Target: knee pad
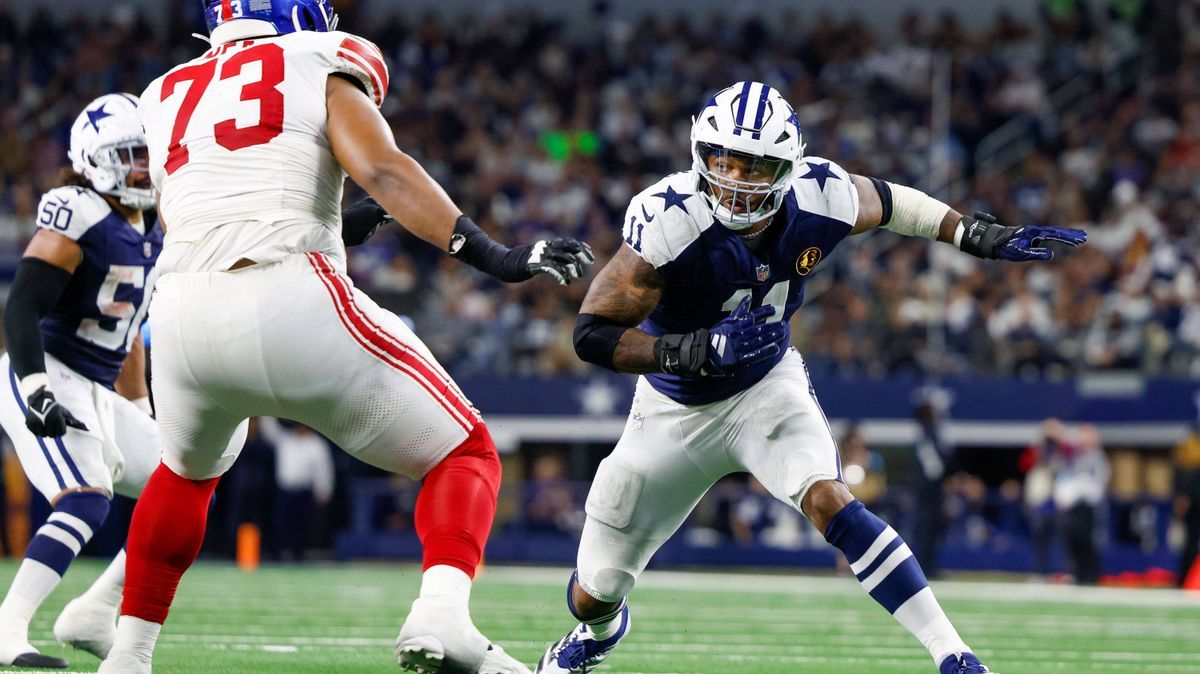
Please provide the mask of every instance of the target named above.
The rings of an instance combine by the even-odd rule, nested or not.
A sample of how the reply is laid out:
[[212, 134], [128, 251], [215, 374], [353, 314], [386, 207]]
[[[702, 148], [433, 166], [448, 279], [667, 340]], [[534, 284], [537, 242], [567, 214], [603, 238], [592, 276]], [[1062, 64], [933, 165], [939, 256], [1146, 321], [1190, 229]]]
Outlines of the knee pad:
[[47, 520], [62, 528], [67, 528], [86, 544], [103, 524], [109, 512], [111, 504], [109, 497], [97, 492], [86, 491], [69, 493], [58, 499], [53, 512]]
[[[626, 596], [633, 589], [636, 582], [636, 576], [628, 571], [623, 569], [602, 567], [594, 569], [588, 569], [581, 566], [572, 577], [574, 582], [589, 595], [601, 601], [608, 603], [618, 602]], [[569, 600], [569, 605], [574, 615], [574, 609]], [[570, 584], [567, 591], [570, 597]]]

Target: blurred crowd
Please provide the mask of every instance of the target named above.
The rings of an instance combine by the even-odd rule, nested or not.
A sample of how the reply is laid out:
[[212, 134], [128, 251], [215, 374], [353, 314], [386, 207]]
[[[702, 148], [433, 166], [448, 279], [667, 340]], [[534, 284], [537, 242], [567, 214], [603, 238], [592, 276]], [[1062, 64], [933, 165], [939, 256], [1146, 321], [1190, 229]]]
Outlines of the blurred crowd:
[[[375, 40], [390, 60], [393, 84], [384, 110], [403, 149], [412, 152], [494, 238], [516, 244], [551, 232], [587, 239], [604, 263], [620, 244], [620, 223], [629, 198], [662, 175], [689, 167], [689, 118], [710, 93], [744, 77], [777, 85], [797, 109], [810, 153], [835, 160], [851, 171], [930, 188], [965, 212], [989, 211], [1008, 224], [1048, 224], [1087, 228], [1092, 243], [1055, 265], [986, 265], [946, 248], [881, 232], [849, 241], [810, 278], [809, 303], [794, 319], [794, 339], [816, 371], [846, 376], [880, 376], [908, 369], [945, 374], [972, 372], [1055, 376], [1085, 369], [1125, 368], [1179, 375], [1200, 375], [1200, 255], [1200, 4], [1193, 0], [1127, 0], [1105, 4], [1047, 0], [1037, 21], [1025, 23], [1003, 12], [984, 28], [968, 29], [952, 15], [911, 15], [886, 36], [861, 21], [792, 11], [768, 16], [745, 11], [697, 18], [620, 20], [593, 2], [585, 19], [560, 22], [527, 10], [457, 16], [395, 14], [365, 22], [353, 3], [339, 2], [343, 27]], [[187, 35], [202, 28], [196, 0], [172, 0], [165, 34], [122, 5], [97, 22], [38, 10], [22, 25], [0, 9], [0, 249], [15, 255], [29, 235], [39, 194], [56, 184], [70, 121], [90, 98], [114, 90], [137, 92], [171, 65], [199, 53], [203, 45]], [[388, 307], [412, 317], [426, 342], [453, 372], [562, 373], [585, 368], [572, 353], [569, 334], [586, 283], [551, 293], [548, 280], [504, 288], [401, 231], [388, 231], [352, 253], [351, 268], [356, 281]], [[981, 140], [1006, 123], [1033, 147], [1002, 171], [975, 160]], [[1056, 89], [1083, 84], [1083, 103], [1060, 109]], [[944, 85], [933, 75], [945, 65]], [[929, 183], [931, 173], [952, 178]]]

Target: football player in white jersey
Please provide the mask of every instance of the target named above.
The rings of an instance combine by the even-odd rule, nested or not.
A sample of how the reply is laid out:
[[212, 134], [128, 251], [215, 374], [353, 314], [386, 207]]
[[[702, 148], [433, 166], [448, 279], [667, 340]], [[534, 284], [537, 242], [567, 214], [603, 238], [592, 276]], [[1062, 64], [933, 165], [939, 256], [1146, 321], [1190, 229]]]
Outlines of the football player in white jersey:
[[[4, 329], [8, 350], [0, 362], [7, 383], [0, 391], [0, 423], [13, 442], [26, 476], [52, 506], [52, 513], [35, 534], [0, 609], [0, 665], [20, 667], [68, 667], [66, 660], [40, 654], [27, 640], [30, 619], [107, 516], [114, 493], [136, 498], [160, 460], [159, 437], [152, 417], [145, 379], [145, 357], [139, 333], [155, 282], [154, 266], [162, 244], [162, 230], [142, 213], [155, 205], [147, 165], [147, 152], [135, 96], [110, 93], [91, 102], [72, 124], [68, 156], [73, 166], [66, 185], [46, 192], [38, 207], [37, 230], [19, 263], [5, 312]], [[70, 602], [53, 626], [58, 640], [104, 657], [113, 640], [126, 558], [122, 551], [85, 595]]]
[[164, 460], [152, 475], [134, 513], [128, 544], [127, 581], [115, 644], [101, 672], [150, 672], [152, 652], [180, 578], [194, 560], [203, 538], [207, 506], [218, 479], [238, 457], [248, 416], [286, 417], [312, 427], [363, 461], [423, 481], [414, 518], [424, 551], [423, 585], [396, 639], [398, 664], [409, 670], [507, 674], [529, 670], [479, 634], [468, 613], [469, 591], [494, 515], [501, 469], [494, 444], [477, 412], [423, 344], [401, 320], [356, 290], [347, 276], [338, 207], [347, 173], [411, 232], [503, 281], [519, 282], [545, 272], [565, 284], [593, 260], [585, 244], [559, 238], [510, 249], [487, 238], [413, 159], [399, 150], [379, 108], [388, 90], [388, 72], [379, 49], [366, 40], [335, 30], [336, 20], [329, 0], [204, 0], [212, 49], [155, 80], [142, 95], [141, 109], [166, 235], [150, 322], [154, 340], [154, 392]]
[[587, 518], [567, 602], [579, 624], [545, 651], [536, 671], [557, 674], [591, 672], [616, 646], [631, 626], [627, 596], [652, 555], [673, 534], [712, 483], [731, 472], [749, 471], [777, 498], [802, 512], [847, 559], [864, 588], [927, 648], [941, 674], [981, 674], [987, 671], [959, 637], [935, 599], [916, 560], [896, 532], [854, 499], [842, 481], [837, 448], [800, 356], [789, 344], [789, 318], [801, 306], [805, 279], [844, 237], [883, 227], [899, 233], [941, 241], [979, 257], [1017, 261], [1051, 258], [1043, 240], [1078, 246], [1086, 238], [1083, 231], [1040, 227], [1004, 227], [983, 213], [969, 218], [915, 189], [849, 173], [827, 159], [804, 156], [801, 129], [793, 109], [776, 90], [759, 82], [740, 82], [712, 96], [692, 122], [692, 170], [668, 176], [634, 198], [624, 218], [625, 243], [592, 283], [575, 327], [576, 350], [584, 360], [621, 372], [640, 374], [628, 424], [612, 454], [599, 467], [586, 503]]

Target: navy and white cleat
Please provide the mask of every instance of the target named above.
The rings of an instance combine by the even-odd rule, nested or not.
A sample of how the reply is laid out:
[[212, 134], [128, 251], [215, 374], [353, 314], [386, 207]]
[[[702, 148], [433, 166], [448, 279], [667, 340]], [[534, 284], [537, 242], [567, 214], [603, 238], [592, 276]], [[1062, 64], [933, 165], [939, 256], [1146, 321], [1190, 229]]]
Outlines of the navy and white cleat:
[[969, 652], [952, 655], [943, 660], [939, 667], [940, 674], [997, 674], [983, 665], [975, 655]]
[[562, 639], [549, 647], [538, 664], [534, 674], [589, 674], [604, 661], [619, 642], [628, 633], [630, 626], [629, 608], [626, 604], [621, 611], [619, 619], [621, 624], [615, 635], [603, 640], [596, 639], [591, 629], [586, 624], [579, 624]]

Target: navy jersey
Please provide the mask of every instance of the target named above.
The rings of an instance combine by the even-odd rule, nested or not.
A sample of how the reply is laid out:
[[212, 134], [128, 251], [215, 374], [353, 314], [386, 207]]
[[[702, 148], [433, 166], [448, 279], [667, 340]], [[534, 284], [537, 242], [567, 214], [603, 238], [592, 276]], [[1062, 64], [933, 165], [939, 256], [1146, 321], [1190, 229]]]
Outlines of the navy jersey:
[[[692, 170], [668, 176], [632, 199], [624, 224], [625, 243], [660, 272], [665, 282], [660, 303], [639, 327], [650, 334], [683, 333], [711, 327], [731, 313], [748, 294], [752, 297], [752, 308], [767, 304], [777, 307], [770, 321], [788, 321], [803, 301], [805, 279], [851, 230], [858, 214], [858, 195], [846, 171], [826, 159], [809, 157], [804, 160], [772, 225], [765, 231], [757, 252], [751, 249], [738, 234], [716, 222], [698, 194], [700, 179]], [[728, 398], [759, 382], [783, 356], [783, 349], [777, 358], [758, 363], [731, 377], [686, 377], [664, 374], [650, 374], [645, 377], [655, 389], [682, 404], [704, 404]]]
[[83, 253], [82, 260], [53, 310], [41, 320], [40, 325], [45, 351], [81, 375], [111, 388], [145, 317], [156, 277], [155, 264], [162, 247], [163, 229], [156, 223], [144, 234], [111, 208], [105, 199], [90, 189], [62, 186], [46, 193], [39, 205], [37, 226], [71, 238], [79, 244]]

